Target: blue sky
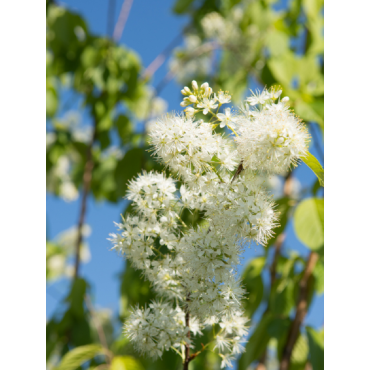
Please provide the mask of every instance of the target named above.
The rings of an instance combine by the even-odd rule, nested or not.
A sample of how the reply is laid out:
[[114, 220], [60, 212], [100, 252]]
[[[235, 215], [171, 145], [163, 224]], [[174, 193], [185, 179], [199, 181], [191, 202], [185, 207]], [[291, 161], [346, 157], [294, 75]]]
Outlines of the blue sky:
[[[90, 262], [81, 266], [81, 275], [89, 281], [92, 287], [96, 307], [108, 307], [114, 312], [118, 312], [119, 292], [119, 285], [117, 276], [124, 264], [123, 260], [114, 253], [109, 251], [110, 244], [106, 239], [110, 233], [115, 231], [113, 221], [118, 221], [123, 208], [124, 200], [117, 204], [111, 204], [106, 202], [96, 203], [90, 197], [88, 204], [86, 221], [92, 228], [91, 236], [87, 240], [89, 244], [92, 258]], [[187, 22], [186, 17], [177, 17], [170, 12], [174, 0], [149, 1], [135, 0], [133, 5], [120, 42], [136, 51], [140, 56], [144, 66], [148, 66], [159, 53], [180, 33], [182, 28]], [[76, 225], [80, 204], [80, 199], [73, 202], [67, 203], [56, 197], [47, 194], [47, 228], [48, 236], [51, 240], [60, 232]], [[85, 18], [91, 32], [100, 35], [106, 35], [107, 28], [108, 0], [69, 0], [58, 3], [79, 13]], [[51, 315], [64, 295], [69, 285], [69, 281], [63, 280], [47, 288], [47, 317]], [[181, 99], [180, 86], [172, 80], [159, 95], [167, 101], [169, 110], [178, 110]], [[306, 319], [306, 323], [315, 327], [322, 327], [324, 315], [323, 309], [324, 299], [322, 295], [315, 298], [310, 311]], [[310, 251], [298, 241], [294, 234], [293, 225], [289, 224], [285, 246], [296, 250], [305, 257]], [[315, 176], [303, 163], [295, 172], [295, 176], [299, 179], [303, 187], [311, 186], [315, 180]], [[245, 250], [244, 261], [262, 254], [262, 250], [258, 247]], [[153, 85], [159, 82], [165, 75], [167, 71], [165, 63], [156, 73], [153, 80]], [[122, 0], [116, 0], [116, 9], [115, 14], [117, 19], [122, 4]], [[313, 146], [310, 151], [317, 156], [316, 150]]]

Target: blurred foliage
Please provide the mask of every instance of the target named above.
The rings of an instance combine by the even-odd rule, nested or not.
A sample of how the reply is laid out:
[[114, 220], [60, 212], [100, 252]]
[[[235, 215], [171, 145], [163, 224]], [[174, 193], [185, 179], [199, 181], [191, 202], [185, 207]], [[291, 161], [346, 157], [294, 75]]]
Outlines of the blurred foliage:
[[[142, 170], [164, 169], [149, 155], [145, 130], [139, 129], [138, 122], [146, 122], [162, 112], [153, 109], [158, 98], [143, 74], [143, 67], [138, 54], [123, 45], [118, 45], [109, 38], [92, 35], [85, 20], [79, 15], [47, 0], [46, 110], [47, 124], [47, 191], [67, 201], [75, 201], [81, 191], [86, 160], [91, 149], [93, 165], [90, 193], [95, 199], [116, 203], [126, 193], [126, 182]], [[296, 112], [310, 127], [318, 125], [323, 136], [324, 123], [323, 40], [323, 0], [292, 0], [287, 3], [271, 0], [176, 0], [173, 5], [173, 14], [188, 15], [190, 22], [184, 32], [184, 45], [174, 50], [169, 66], [172, 73], [181, 84], [189, 84], [191, 80], [208, 81], [215, 91], [220, 88], [234, 92], [233, 101], [242, 101], [248, 87], [280, 85], [289, 97]], [[236, 365], [242, 370], [253, 369], [262, 362], [268, 369], [279, 368], [302, 289], [301, 285], [307, 265], [307, 258], [287, 248], [282, 237], [288, 223], [293, 222], [296, 235], [307, 248], [319, 256], [308, 281], [307, 306], [308, 311], [314, 296], [324, 292], [323, 213], [323, 199], [319, 194], [321, 164], [309, 159], [305, 162], [320, 177], [312, 188], [293, 196], [293, 191], [287, 191], [276, 201], [281, 220], [263, 255], [250, 259], [241, 276], [248, 293], [244, 303], [245, 309], [252, 320], [246, 350]], [[128, 340], [121, 335], [121, 327], [132, 306], [146, 304], [156, 296], [144, 279], [127, 262], [120, 278], [119, 317], [113, 317], [109, 310], [95, 310], [90, 301], [90, 285], [84, 278], [70, 279], [70, 290], [53, 315], [48, 319], [46, 331], [48, 368], [61, 370], [108, 368], [112, 370], [134, 369], [181, 369], [181, 360], [174, 352], [167, 352], [160, 361], [152, 361], [137, 354]], [[301, 325], [291, 356], [289, 369], [323, 369], [323, 331]], [[73, 274], [70, 262], [76, 243], [76, 229], [47, 242], [47, 281], [51, 282], [62, 277], [70, 278]], [[220, 359], [210, 351], [205, 351], [189, 364], [191, 369], [220, 369]], [[202, 214], [183, 213], [183, 221], [194, 226], [202, 221]], [[206, 332], [203, 337], [195, 337], [194, 344], [197, 349], [212, 338], [212, 333]], [[82, 262], [88, 261], [88, 247], [84, 242], [80, 254]]]

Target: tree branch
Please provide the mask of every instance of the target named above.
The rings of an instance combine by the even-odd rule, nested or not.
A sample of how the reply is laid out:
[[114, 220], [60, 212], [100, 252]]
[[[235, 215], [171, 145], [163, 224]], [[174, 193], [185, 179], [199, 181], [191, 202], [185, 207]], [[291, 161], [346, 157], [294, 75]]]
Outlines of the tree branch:
[[97, 125], [95, 120], [93, 132], [91, 140], [87, 149], [87, 157], [84, 170], [83, 177], [83, 189], [81, 205], [79, 218], [77, 230], [77, 239], [75, 249], [75, 259], [74, 278], [78, 277], [80, 261], [80, 248], [82, 241], [82, 228], [84, 223], [87, 205], [87, 199], [90, 188], [92, 178], [92, 174], [94, 163], [92, 156], [92, 148], [96, 138], [97, 130]]
[[118, 19], [118, 20], [115, 26], [113, 34], [113, 40], [118, 43], [120, 40], [127, 20], [130, 12], [133, 1], [134, 0], [124, 0], [121, 9]]
[[[190, 353], [190, 344], [187, 343], [185, 347], [185, 359], [184, 363], [183, 370], [188, 370], [189, 364], [190, 360], [191, 362]], [[186, 305], [185, 324], [189, 329], [187, 336], [189, 339], [190, 341], [190, 334], [191, 336], [190, 329], [190, 315], [188, 303]], [[190, 302], [190, 294], [187, 294], [186, 302]]]
[[309, 284], [311, 275], [319, 257], [316, 252], [311, 252], [308, 259], [304, 273], [299, 285], [299, 296], [296, 313], [294, 320], [290, 328], [285, 346], [283, 352], [282, 359], [280, 365], [280, 370], [288, 370], [290, 365], [291, 355], [295, 344], [298, 338], [300, 330], [300, 327], [307, 313]]
[[149, 65], [145, 70], [143, 74], [143, 77], [151, 77], [164, 62], [166, 59], [168, 55], [179, 42], [182, 39], [183, 35], [183, 31], [181, 31], [164, 49]]

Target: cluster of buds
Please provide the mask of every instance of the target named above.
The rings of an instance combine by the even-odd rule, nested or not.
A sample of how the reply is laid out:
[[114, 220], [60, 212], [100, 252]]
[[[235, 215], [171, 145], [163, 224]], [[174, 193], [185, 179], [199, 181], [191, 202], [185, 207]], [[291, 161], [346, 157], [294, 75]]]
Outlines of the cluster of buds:
[[204, 98], [209, 98], [212, 93], [212, 88], [210, 88], [208, 83], [206, 82], [202, 84], [200, 88], [199, 88], [197, 83], [194, 79], [192, 82], [192, 89], [194, 90], [190, 90], [189, 87], [185, 86], [181, 91], [181, 92], [185, 97], [181, 103], [179, 104], [184, 107], [188, 105], [196, 103], [200, 101]]
[[[180, 92], [185, 96], [180, 104], [183, 108], [193, 104], [198, 104], [203, 101], [204, 98], [208, 99], [211, 95], [213, 90], [209, 86], [208, 82], [203, 83], [199, 89], [198, 85], [196, 81], [192, 81], [192, 90], [186, 86]], [[191, 107], [185, 108], [186, 116], [191, 117], [199, 111]]]
[[[193, 108], [195, 107], [203, 109], [203, 114], [206, 115], [210, 111], [219, 107], [223, 104], [230, 103], [231, 97], [228, 93], [220, 90], [218, 94], [214, 93], [212, 98], [212, 90], [207, 82], [203, 83], [199, 89], [198, 85], [196, 81], [192, 81], [192, 90], [186, 86], [180, 91], [185, 96], [180, 104], [183, 107], [187, 107], [185, 111], [187, 118], [192, 117], [201, 110]], [[194, 107], [189, 106], [194, 104]]]

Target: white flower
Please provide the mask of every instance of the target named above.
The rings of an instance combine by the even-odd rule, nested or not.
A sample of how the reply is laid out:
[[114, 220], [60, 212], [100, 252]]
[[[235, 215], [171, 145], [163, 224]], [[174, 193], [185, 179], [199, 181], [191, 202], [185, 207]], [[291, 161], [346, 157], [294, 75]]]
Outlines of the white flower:
[[267, 92], [266, 94], [270, 99], [274, 100], [278, 99], [282, 92], [282, 90], [274, 91], [276, 90], [272, 89], [271, 92]]
[[186, 116], [188, 118], [190, 118], [194, 116], [197, 111], [196, 109], [195, 111], [195, 109], [191, 107], [187, 107], [185, 110]]
[[268, 92], [264, 91], [260, 92], [262, 93], [256, 93], [258, 94], [253, 93], [253, 96], [246, 99], [246, 100], [249, 104], [253, 106], [259, 104], [265, 104], [266, 101], [270, 99], [270, 95]]
[[222, 358], [221, 367], [221, 368], [232, 367], [232, 361], [236, 358], [230, 355], [224, 355], [220, 354], [221, 358]]
[[230, 103], [231, 99], [231, 95], [229, 95], [222, 91], [220, 91], [217, 96], [216, 98], [219, 102], [221, 104], [225, 104]]
[[225, 112], [225, 114], [219, 113], [217, 115], [218, 119], [221, 121], [220, 126], [221, 128], [225, 127], [225, 125], [229, 127], [235, 128], [234, 122], [236, 122], [236, 119], [231, 115], [230, 108], [226, 108], [224, 112]]
[[203, 98], [202, 102], [198, 103], [197, 106], [199, 108], [204, 108], [203, 110], [203, 114], [206, 115], [211, 110], [217, 108], [218, 105], [217, 104], [215, 99], [208, 100], [210, 99], [207, 98]]

